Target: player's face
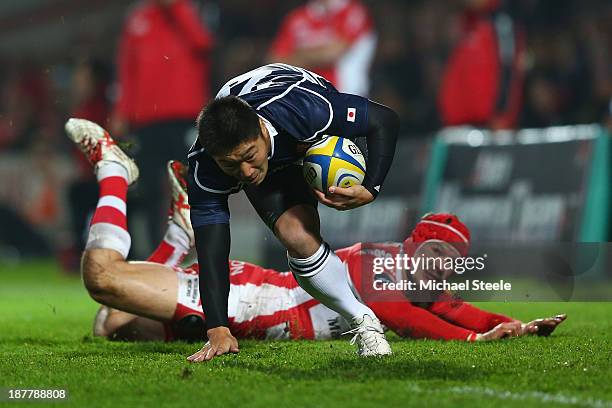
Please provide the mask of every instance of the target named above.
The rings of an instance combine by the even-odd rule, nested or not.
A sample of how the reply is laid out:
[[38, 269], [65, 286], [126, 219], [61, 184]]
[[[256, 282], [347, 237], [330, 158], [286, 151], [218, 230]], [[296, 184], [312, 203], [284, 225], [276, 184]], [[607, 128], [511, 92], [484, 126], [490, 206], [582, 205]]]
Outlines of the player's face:
[[269, 144], [267, 135], [260, 134], [256, 139], [249, 141], [243, 143], [237, 147], [228, 155], [213, 157], [223, 172], [235, 178], [244, 183], [259, 185], [264, 179], [268, 170], [268, 164]]
[[445, 242], [427, 242], [420, 246], [419, 250], [414, 255], [414, 257], [423, 257], [427, 262], [421, 264], [425, 267], [419, 267], [414, 274], [414, 278], [418, 281], [424, 281], [435, 280], [439, 281], [448, 279], [455, 271], [451, 268], [447, 267], [454, 263], [448, 262], [444, 262], [449, 258], [453, 259], [460, 256], [456, 248]]

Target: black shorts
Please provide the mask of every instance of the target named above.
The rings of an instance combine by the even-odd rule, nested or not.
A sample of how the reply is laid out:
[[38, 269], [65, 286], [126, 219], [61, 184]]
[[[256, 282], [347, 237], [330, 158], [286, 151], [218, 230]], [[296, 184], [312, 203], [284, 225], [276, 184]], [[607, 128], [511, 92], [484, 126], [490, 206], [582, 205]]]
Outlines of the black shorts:
[[261, 218], [273, 232], [275, 224], [279, 218], [284, 212], [293, 207], [299, 205], [309, 205], [316, 208], [318, 203], [310, 187], [303, 178], [301, 165], [294, 164], [267, 175], [263, 182], [259, 185], [245, 186], [244, 190], [249, 200]]

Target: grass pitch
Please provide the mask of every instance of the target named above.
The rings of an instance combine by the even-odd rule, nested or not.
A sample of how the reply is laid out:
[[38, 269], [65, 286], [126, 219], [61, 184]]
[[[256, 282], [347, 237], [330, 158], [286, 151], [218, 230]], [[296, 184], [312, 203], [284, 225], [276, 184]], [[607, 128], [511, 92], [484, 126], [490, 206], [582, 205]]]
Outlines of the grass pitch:
[[[187, 363], [184, 358], [200, 346], [181, 343], [119, 343], [91, 338], [91, 325], [97, 306], [88, 296], [79, 279], [63, 276], [52, 263], [38, 263], [20, 267], [0, 266], [0, 388], [67, 389], [69, 400], [55, 403], [60, 406], [117, 407], [139, 406], [252, 407], [433, 406], [583, 406], [612, 407], [612, 303], [566, 303], [480, 304], [485, 308], [509, 314], [523, 320], [565, 312], [570, 316], [551, 338], [522, 338], [493, 343], [468, 344], [461, 342], [414, 341], [389, 336], [395, 354], [391, 358], [367, 360], [357, 358], [347, 340], [287, 342], [240, 341], [241, 353], [197, 365]], [[12, 401], [0, 404], [24, 406], [29, 403]], [[6, 401], [6, 389], [0, 399]]]

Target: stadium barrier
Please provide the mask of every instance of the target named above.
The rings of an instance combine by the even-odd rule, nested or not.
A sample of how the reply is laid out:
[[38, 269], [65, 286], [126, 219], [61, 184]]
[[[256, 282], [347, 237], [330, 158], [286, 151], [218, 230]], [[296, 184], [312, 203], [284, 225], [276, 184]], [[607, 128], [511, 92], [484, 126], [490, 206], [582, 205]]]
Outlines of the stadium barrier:
[[460, 214], [463, 221], [470, 226], [474, 240], [559, 241], [602, 242], [608, 239], [610, 206], [610, 135], [598, 125], [579, 125], [540, 129], [525, 129], [514, 132], [503, 131], [495, 132], [471, 128], [448, 128], [439, 133], [432, 148], [423, 197], [422, 212], [448, 211]]

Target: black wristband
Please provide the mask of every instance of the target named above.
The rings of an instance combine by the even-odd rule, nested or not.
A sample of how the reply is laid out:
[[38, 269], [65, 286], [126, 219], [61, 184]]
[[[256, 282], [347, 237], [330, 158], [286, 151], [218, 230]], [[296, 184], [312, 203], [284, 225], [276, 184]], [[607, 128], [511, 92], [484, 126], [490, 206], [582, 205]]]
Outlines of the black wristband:
[[380, 192], [381, 185], [379, 185], [375, 186], [372, 180], [366, 180], [364, 177], [364, 183], [363, 181], [362, 186], [367, 190], [376, 198]]

